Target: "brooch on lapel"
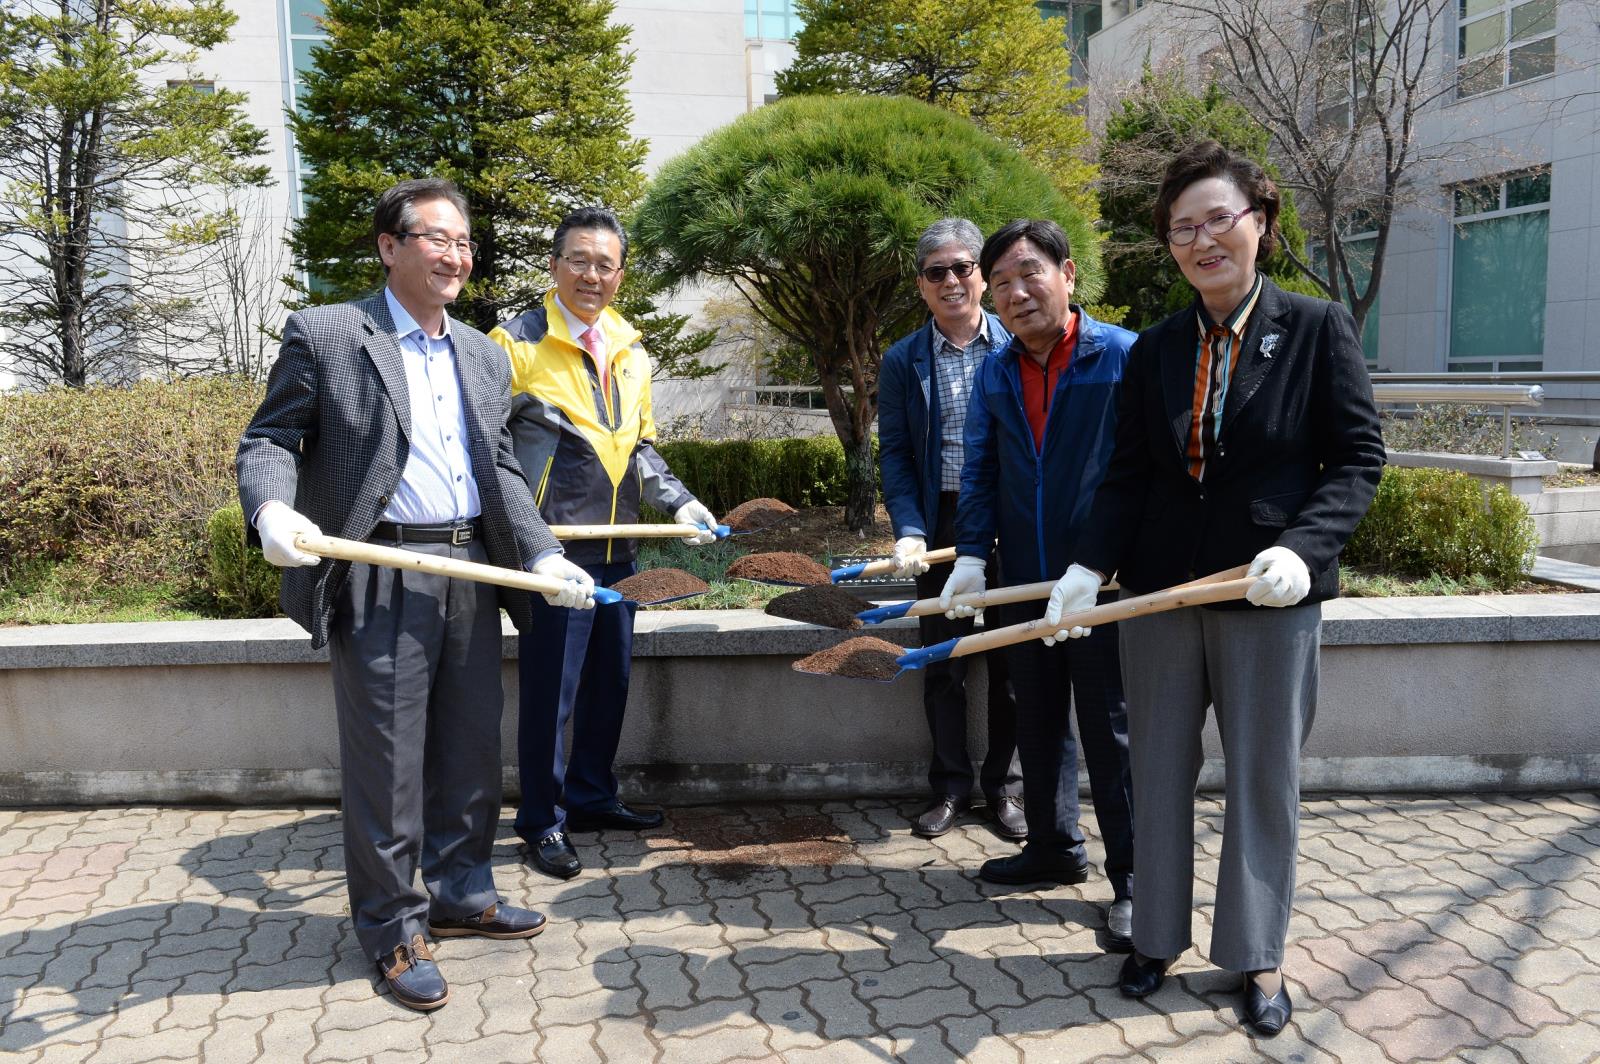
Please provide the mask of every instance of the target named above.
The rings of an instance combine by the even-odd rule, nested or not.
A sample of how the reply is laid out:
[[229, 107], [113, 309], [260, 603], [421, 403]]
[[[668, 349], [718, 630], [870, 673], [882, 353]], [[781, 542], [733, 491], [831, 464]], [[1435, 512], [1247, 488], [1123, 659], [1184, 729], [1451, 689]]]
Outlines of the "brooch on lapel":
[[1275, 333], [1265, 336], [1261, 341], [1259, 347], [1261, 355], [1265, 358], [1271, 358], [1279, 341], [1283, 335]]

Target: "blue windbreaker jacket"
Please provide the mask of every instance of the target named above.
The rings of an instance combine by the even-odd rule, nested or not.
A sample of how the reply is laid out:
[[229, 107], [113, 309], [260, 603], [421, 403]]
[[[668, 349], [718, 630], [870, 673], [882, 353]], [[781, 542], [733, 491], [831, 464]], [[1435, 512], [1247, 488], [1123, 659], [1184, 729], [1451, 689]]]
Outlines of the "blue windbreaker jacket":
[[956, 528], [958, 555], [986, 557], [997, 535], [1000, 564], [1007, 585], [1059, 578], [1073, 560], [1075, 543], [1112, 454], [1120, 383], [1135, 333], [1095, 320], [1077, 306], [1078, 340], [1068, 371], [1057, 383], [1050, 401], [1042, 450], [1036, 448], [1023, 405], [1019, 358], [1026, 357], [1017, 341], [983, 363], [976, 380], [965, 427], [965, 459]]

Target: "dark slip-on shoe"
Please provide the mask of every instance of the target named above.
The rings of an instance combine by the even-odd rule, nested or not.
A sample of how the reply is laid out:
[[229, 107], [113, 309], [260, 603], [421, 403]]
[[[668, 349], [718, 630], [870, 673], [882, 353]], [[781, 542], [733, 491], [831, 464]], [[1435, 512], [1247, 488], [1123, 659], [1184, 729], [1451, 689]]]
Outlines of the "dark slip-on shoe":
[[508, 905], [497, 903], [479, 914], [467, 918], [430, 920], [429, 931], [435, 938], [475, 936], [503, 940], [533, 937], [543, 931], [547, 920], [541, 913]]
[[604, 829], [643, 830], [662, 826], [665, 815], [660, 811], [647, 811], [635, 810], [619, 799], [606, 806], [583, 810], [571, 810], [567, 813], [566, 826], [570, 831], [591, 831]]

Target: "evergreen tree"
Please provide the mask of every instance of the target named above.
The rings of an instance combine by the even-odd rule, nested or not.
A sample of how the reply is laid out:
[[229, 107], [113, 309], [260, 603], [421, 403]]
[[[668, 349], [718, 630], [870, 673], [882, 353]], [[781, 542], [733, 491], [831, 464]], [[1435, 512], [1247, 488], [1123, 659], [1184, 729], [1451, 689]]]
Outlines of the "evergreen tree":
[[[1123, 97], [1107, 123], [1100, 151], [1102, 221], [1110, 233], [1104, 249], [1108, 279], [1105, 303], [1129, 308], [1122, 325], [1141, 330], [1193, 302], [1195, 294], [1153, 227], [1152, 212], [1161, 177], [1173, 154], [1187, 144], [1211, 138], [1261, 164], [1276, 181], [1278, 173], [1268, 158], [1269, 133], [1213, 82], [1197, 94], [1188, 90], [1177, 72], [1156, 74], [1147, 68], [1137, 86]], [[1279, 222], [1286, 244], [1261, 262], [1261, 271], [1288, 290], [1325, 296], [1291, 261], [1287, 249], [1305, 259], [1305, 238], [1291, 192], [1280, 187], [1282, 203]]]
[[834, 428], [845, 449], [850, 485], [846, 517], [852, 530], [871, 524], [877, 474], [872, 449], [879, 364], [887, 345], [925, 319], [926, 311], [913, 282], [915, 245], [924, 228], [942, 216], [965, 216], [987, 231], [1022, 216], [1054, 219], [1070, 234], [1081, 298], [1094, 299], [1102, 287], [1099, 248], [1091, 226], [1042, 170], [962, 117], [904, 97], [812, 96], [779, 100], [716, 131], [662, 168], [639, 210], [634, 229], [640, 250], [656, 255], [668, 282], [724, 280], [781, 336], [812, 356]]
[[1090, 220], [1098, 215], [1098, 206], [1091, 186], [1095, 178], [1091, 140], [1079, 105], [1084, 91], [1072, 87], [1067, 28], [1063, 18], [1043, 19], [1033, 0], [799, 0], [797, 7], [806, 24], [796, 40], [797, 59], [776, 78], [780, 95], [835, 94], [906, 95], [972, 119], [979, 127], [1009, 143], [1051, 175], [1057, 187]]
[[[550, 237], [561, 218], [579, 205], [602, 204], [625, 213], [641, 192], [646, 144], [630, 135], [628, 27], [610, 25], [611, 0], [328, 0], [324, 21], [328, 39], [316, 48], [291, 121], [302, 159], [313, 172], [305, 184], [305, 214], [295, 225], [292, 241], [297, 259], [311, 278], [303, 293], [309, 303], [351, 299], [381, 285], [382, 269], [369, 231], [376, 196], [399, 179], [427, 176], [447, 177], [460, 187], [470, 206], [472, 235], [479, 245], [470, 279], [451, 314], [483, 330], [538, 304], [549, 286]], [[657, 287], [646, 265], [631, 260], [618, 305], [641, 329], [658, 366], [686, 376], [711, 371], [693, 358], [711, 342], [708, 334], [679, 335], [684, 318], [652, 311]]]
[[[182, 257], [215, 244], [229, 229], [229, 216], [207, 190], [266, 184], [269, 171], [255, 162], [265, 134], [244, 119], [242, 92], [211, 90], [190, 67], [199, 52], [224, 43], [236, 19], [223, 0], [91, 0], [63, 3], [8, 3], [0, 7], [0, 261], [0, 325], [7, 327], [0, 349], [13, 358], [19, 376], [34, 383], [81, 387], [94, 378], [123, 379], [153, 367], [179, 373], [195, 367], [188, 358], [204, 329], [192, 319], [197, 294]], [[175, 361], [151, 363], [166, 349], [186, 353]]]

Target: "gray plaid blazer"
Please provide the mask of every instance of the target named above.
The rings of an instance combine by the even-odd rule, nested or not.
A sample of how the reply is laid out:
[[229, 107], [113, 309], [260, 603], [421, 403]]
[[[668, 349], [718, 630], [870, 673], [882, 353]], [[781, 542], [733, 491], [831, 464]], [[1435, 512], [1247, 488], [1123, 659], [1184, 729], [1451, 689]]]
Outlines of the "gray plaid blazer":
[[[248, 541], [257, 546], [261, 539], [248, 520], [264, 502], [277, 498], [305, 515], [327, 534], [361, 541], [369, 537], [398, 484], [409, 452], [410, 414], [402, 354], [383, 292], [359, 301], [307, 309], [288, 317], [279, 356], [269, 374], [266, 397], [242, 436], [235, 461]], [[513, 451], [509, 429], [510, 371], [505, 350], [474, 329], [452, 320], [452, 334], [467, 424], [470, 458], [479, 489], [486, 549], [493, 564], [518, 569], [559, 545], [539, 515]], [[316, 566], [283, 569], [280, 602], [285, 613], [311, 633], [314, 647], [327, 642], [331, 612], [350, 563], [326, 560]], [[528, 593], [501, 588], [501, 602], [520, 630], [530, 621]]]

